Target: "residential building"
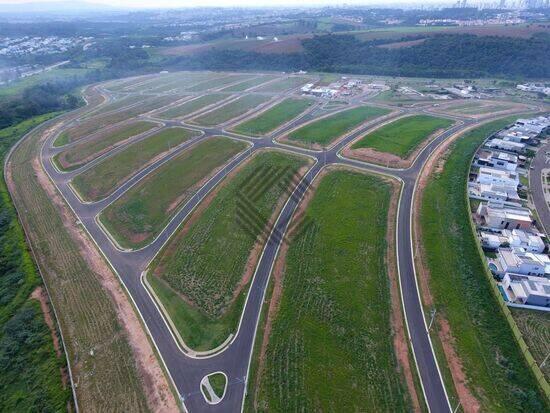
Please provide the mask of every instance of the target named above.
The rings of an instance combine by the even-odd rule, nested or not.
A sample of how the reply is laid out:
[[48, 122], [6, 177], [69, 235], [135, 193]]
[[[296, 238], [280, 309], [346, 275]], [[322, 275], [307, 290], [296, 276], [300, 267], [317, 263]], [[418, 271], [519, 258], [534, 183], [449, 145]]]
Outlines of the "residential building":
[[517, 168], [518, 160], [518, 156], [513, 154], [508, 153], [494, 150], [488, 150], [482, 149], [477, 153], [475, 163], [474, 165], [480, 167], [484, 166], [508, 171], [515, 172]]
[[520, 182], [518, 173], [499, 169], [490, 167], [480, 167], [479, 171], [476, 178], [476, 183], [482, 184], [486, 184], [499, 185], [508, 187], [513, 188], [517, 188]]
[[506, 140], [497, 138], [493, 138], [488, 141], [485, 146], [491, 148], [498, 149], [515, 153], [522, 153], [526, 150], [526, 146], [524, 143], [520, 143]]
[[497, 259], [492, 261], [489, 266], [491, 270], [499, 276], [503, 276], [507, 273], [515, 273], [525, 275], [537, 276], [542, 277], [550, 275], [550, 259], [547, 255], [528, 252], [521, 248], [515, 247], [511, 248], [498, 248]]
[[530, 230], [533, 222], [529, 209], [525, 208], [514, 208], [506, 207], [501, 204], [491, 202], [480, 204], [477, 210], [477, 214], [480, 219], [481, 225], [493, 229], [515, 229]]
[[500, 201], [504, 206], [521, 207], [521, 199], [518, 194], [516, 186], [508, 186], [492, 184], [468, 183], [468, 192], [470, 197], [480, 200], [489, 201]]
[[515, 229], [513, 230], [503, 230], [499, 233], [481, 232], [480, 237], [483, 247], [489, 249], [497, 249], [505, 246], [517, 248], [522, 248], [527, 252], [537, 253], [538, 254], [543, 252], [545, 248], [545, 243], [539, 235], [524, 231]]
[[527, 305], [550, 307], [550, 280], [545, 278], [529, 276], [512, 273], [506, 273], [503, 278], [501, 285], [504, 292], [510, 302]]

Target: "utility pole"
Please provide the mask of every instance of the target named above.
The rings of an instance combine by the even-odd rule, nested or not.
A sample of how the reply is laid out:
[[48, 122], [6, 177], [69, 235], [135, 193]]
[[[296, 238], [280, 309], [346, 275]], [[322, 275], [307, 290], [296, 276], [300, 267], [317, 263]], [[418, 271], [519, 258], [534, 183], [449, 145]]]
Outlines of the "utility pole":
[[431, 318], [428, 328], [428, 332], [431, 329], [433, 322], [435, 318], [436, 313], [436, 309], [434, 308], [432, 308], [430, 312]]
[[539, 366], [539, 368], [542, 368], [543, 367], [550, 356], [550, 351], [546, 356], [542, 362]]

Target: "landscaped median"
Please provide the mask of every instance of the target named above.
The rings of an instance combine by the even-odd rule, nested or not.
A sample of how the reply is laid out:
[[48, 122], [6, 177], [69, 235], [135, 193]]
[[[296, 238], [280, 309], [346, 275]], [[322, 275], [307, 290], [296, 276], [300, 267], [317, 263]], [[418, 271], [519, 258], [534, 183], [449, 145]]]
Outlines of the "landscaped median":
[[413, 115], [402, 117], [379, 127], [356, 140], [352, 145], [344, 150], [344, 156], [394, 167], [408, 167], [417, 153], [434, 137], [453, 125], [454, 121], [449, 119], [427, 115]]
[[283, 101], [268, 109], [259, 115], [240, 124], [234, 127], [233, 131], [246, 135], [255, 136], [260, 136], [270, 132], [297, 117], [313, 104], [313, 100], [307, 99], [288, 98]]
[[302, 126], [295, 129], [280, 139], [282, 142], [289, 143], [304, 147], [319, 148], [330, 146], [333, 142], [369, 121], [381, 116], [388, 114], [390, 110], [375, 107], [365, 106], [350, 108], [338, 112], [307, 123]]
[[180, 155], [166, 163], [131, 188], [101, 213], [99, 217], [100, 221], [119, 245], [124, 248], [139, 248], [151, 242], [160, 232], [178, 210], [196, 191], [203, 184], [221, 167], [237, 154], [243, 151], [248, 147], [246, 143], [222, 137], [212, 137], [198, 143], [185, 150]]
[[392, 307], [387, 258], [388, 217], [392, 196], [397, 196], [397, 187], [382, 177], [339, 169], [328, 172], [319, 181], [314, 193], [308, 193], [297, 215], [303, 217], [282, 249], [272, 274], [273, 285], [265, 327], [259, 328], [266, 333], [257, 337], [259, 342], [253, 365], [254, 378], [250, 385], [250, 411], [318, 411], [407, 412], [413, 410], [404, 374], [398, 362], [393, 342]]
[[72, 186], [83, 200], [89, 202], [97, 201], [109, 195], [122, 183], [142, 169], [160, 159], [183, 143], [199, 135], [201, 133], [180, 127], [172, 127], [161, 131], [145, 139], [132, 144], [128, 148], [105, 159], [98, 164], [75, 177], [71, 182]]
[[195, 351], [205, 351], [213, 349], [224, 343], [230, 335], [236, 332], [248, 290], [269, 229], [299, 178], [305, 173], [305, 168], [312, 162], [305, 158], [291, 155], [281, 151], [270, 150], [259, 152], [229, 175], [198, 207], [154, 260], [147, 275], [147, 280], [185, 345]]
[[160, 124], [144, 121], [138, 121], [119, 126], [104, 132], [96, 135], [89, 139], [80, 142], [53, 157], [54, 164], [62, 171], [68, 171], [76, 169], [95, 159], [111, 150], [123, 144], [129, 139], [133, 137], [149, 131], [158, 126]]
[[421, 201], [416, 230], [421, 248], [421, 260], [418, 271], [427, 313], [434, 307], [437, 311], [431, 334], [441, 366], [449, 365], [449, 370], [443, 368], [449, 388], [451, 374], [455, 390], [465, 411], [507, 412], [512, 411], [549, 411], [549, 402], [542, 392], [507, 319], [507, 313], [483, 260], [471, 226], [469, 205], [465, 194], [471, 160], [476, 150], [489, 133], [500, 129], [514, 119], [509, 118], [486, 124], [470, 132], [453, 143], [444, 159], [439, 159], [439, 164], [425, 188], [420, 189]]

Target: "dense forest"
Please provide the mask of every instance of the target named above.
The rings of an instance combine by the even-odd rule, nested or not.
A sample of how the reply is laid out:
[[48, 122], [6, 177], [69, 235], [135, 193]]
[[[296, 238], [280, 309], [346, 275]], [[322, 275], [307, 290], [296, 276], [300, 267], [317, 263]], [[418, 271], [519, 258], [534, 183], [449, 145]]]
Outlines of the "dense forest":
[[[329, 34], [301, 41], [305, 52], [289, 54], [266, 54], [236, 50], [214, 50], [190, 57], [181, 57], [173, 62], [180, 68], [195, 69], [234, 70], [242, 69], [301, 70], [398, 76], [439, 77], [443, 78], [464, 77], [500, 77], [518, 79], [534, 79], [550, 77], [550, 34], [538, 34], [528, 38], [520, 38], [467, 35], [463, 34], [451, 35], [443, 34], [429, 38], [416, 46], [390, 49], [378, 47], [382, 41], [364, 42], [351, 35], [337, 35]], [[410, 40], [414, 37], [405, 37], [401, 40]]]

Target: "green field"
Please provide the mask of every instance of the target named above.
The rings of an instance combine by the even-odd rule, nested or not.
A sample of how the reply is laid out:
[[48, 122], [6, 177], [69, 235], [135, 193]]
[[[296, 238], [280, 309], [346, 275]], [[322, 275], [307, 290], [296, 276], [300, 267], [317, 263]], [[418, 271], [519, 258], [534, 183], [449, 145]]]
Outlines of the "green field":
[[278, 127], [296, 117], [313, 104], [313, 101], [308, 99], [302, 99], [288, 98], [262, 113], [258, 116], [244, 122], [233, 128], [233, 131], [247, 135], [258, 136], [265, 134], [272, 131]]
[[247, 148], [244, 143], [220, 137], [214, 137], [194, 145], [177, 157], [160, 167], [151, 174], [134, 186], [103, 211], [99, 218], [120, 245], [126, 248], [134, 248], [144, 246], [156, 236], [183, 203], [189, 199], [196, 190], [198, 183], [206, 178], [217, 168], [221, 166], [238, 153]]
[[198, 92], [212, 89], [216, 88], [220, 88], [226, 85], [250, 79], [251, 75], [241, 74], [243, 75], [233, 75], [210, 79], [195, 84], [189, 87], [183, 89], [183, 90], [193, 92]]
[[[541, 393], [502, 312], [485, 273], [485, 263], [480, 256], [470, 225], [469, 207], [465, 196], [471, 157], [488, 134], [501, 128], [511, 122], [513, 117], [484, 125], [467, 134], [454, 144], [443, 169], [428, 183], [421, 204], [420, 222], [425, 259], [430, 274], [429, 285], [437, 313], [448, 321], [454, 341], [454, 347], [459, 357], [467, 378], [466, 384], [481, 405], [481, 411], [499, 412], [522, 411], [541, 412], [550, 410], [549, 403]], [[438, 342], [437, 321], [432, 329], [432, 340]], [[446, 365], [441, 353], [441, 364]]]
[[450, 127], [454, 122], [448, 119], [425, 115], [414, 115], [399, 119], [377, 129], [358, 140], [352, 147], [352, 149], [367, 148], [371, 148], [381, 152], [391, 153], [405, 159], [426, 139], [436, 131]]
[[180, 144], [198, 135], [200, 133], [179, 127], [165, 129], [145, 139], [131, 145], [126, 149], [104, 160], [92, 168], [85, 171], [73, 179], [71, 184], [85, 201], [97, 201], [107, 196], [112, 192], [123, 182], [140, 170], [147, 166], [150, 161], [161, 156]]
[[[0, 173], [0, 295], [0, 361], [0, 411], [10, 412], [27, 411], [65, 411], [71, 398], [70, 389], [63, 386], [60, 369], [66, 365], [63, 353], [59, 359], [55, 354], [52, 338], [39, 305], [29, 297], [33, 290], [42, 283], [26, 245], [25, 236], [19, 223], [4, 182], [2, 169]], [[9, 128], [0, 130], [0, 158], [2, 162], [9, 148], [28, 131], [56, 114], [49, 114], [35, 117]]]
[[534, 358], [539, 366], [545, 362], [541, 369], [545, 376], [547, 381], [550, 380], [550, 358], [546, 358], [550, 353], [550, 313], [548, 312], [510, 308], [515, 321], [519, 328], [525, 341], [529, 348]]
[[81, 166], [98, 157], [132, 137], [148, 131], [158, 126], [158, 124], [144, 121], [135, 122], [123, 125], [98, 136], [93, 139], [81, 142], [60, 153], [54, 157], [55, 164], [62, 170], [73, 170]]
[[277, 78], [276, 76], [265, 75], [267, 76], [261, 76], [247, 80], [243, 82], [224, 88], [222, 91], [227, 92], [240, 92], [267, 82], [273, 80]]
[[303, 77], [288, 77], [290, 78], [285, 78], [278, 81], [273, 82], [269, 84], [256, 89], [256, 91], [261, 92], [282, 92], [286, 91], [290, 89], [296, 88], [307, 83], [310, 79]]
[[283, 280], [283, 290], [278, 311], [274, 319], [267, 349], [257, 402], [260, 411], [279, 412], [295, 411], [372, 412], [408, 412], [412, 409], [404, 377], [399, 372], [392, 340], [390, 287], [385, 260], [387, 244], [386, 237], [388, 210], [392, 188], [388, 183], [376, 177], [345, 171], [334, 171], [323, 177], [305, 213], [305, 222], [310, 222], [290, 241]]
[[349, 132], [363, 123], [388, 113], [388, 110], [374, 107], [364, 106], [354, 108], [345, 110], [310, 123], [290, 133], [287, 137], [293, 141], [297, 141], [306, 144], [318, 144], [327, 145], [339, 137]]
[[210, 94], [182, 103], [156, 115], [162, 119], [172, 119], [179, 118], [197, 111], [207, 106], [211, 105], [220, 101], [228, 97], [227, 95], [219, 94]]
[[194, 123], [205, 126], [212, 126], [221, 124], [239, 116], [240, 116], [262, 104], [270, 100], [269, 96], [251, 94], [243, 96], [232, 102], [226, 104], [208, 113], [204, 114], [192, 119], [191, 123]]
[[[236, 291], [245, 271], [249, 256], [276, 207], [286, 196], [290, 181], [300, 167], [306, 165], [305, 159], [273, 151], [258, 153], [239, 173], [222, 187], [212, 202], [186, 232], [178, 233], [153, 264], [151, 279], [155, 288], [154, 278], [159, 277], [157, 285], [162, 283], [172, 296], [160, 290], [161, 299], [171, 297], [169, 313], [184, 341], [192, 348], [199, 350], [211, 349], [222, 343], [236, 328], [248, 288], [243, 288], [235, 298]], [[259, 176], [267, 170], [261, 168], [271, 168], [275, 177], [267, 188], [259, 192], [253, 206], [259, 217], [253, 228], [243, 227], [236, 220], [241, 189], [253, 176]], [[185, 301], [177, 297], [178, 293], [186, 297]]]
[[121, 109], [127, 106], [129, 106], [144, 100], [148, 97], [141, 95], [128, 95], [119, 98], [113, 101], [107, 103], [103, 105], [99, 106], [97, 110], [91, 112], [89, 116], [85, 116], [83, 117], [97, 116], [104, 113], [112, 111]]

